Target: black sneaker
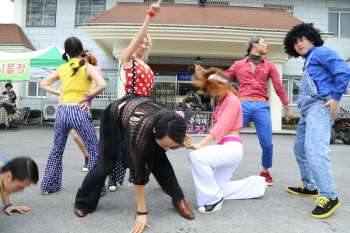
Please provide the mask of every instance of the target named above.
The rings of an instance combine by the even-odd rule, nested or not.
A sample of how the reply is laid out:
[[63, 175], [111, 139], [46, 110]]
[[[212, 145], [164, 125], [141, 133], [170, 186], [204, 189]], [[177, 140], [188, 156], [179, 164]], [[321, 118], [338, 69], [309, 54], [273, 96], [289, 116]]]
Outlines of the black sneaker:
[[223, 197], [221, 200], [216, 203], [209, 205], [200, 206], [198, 209], [199, 212], [202, 213], [211, 213], [216, 211], [221, 210], [222, 205], [223, 201]]
[[321, 197], [317, 199], [316, 202], [318, 204], [316, 208], [312, 211], [311, 216], [315, 218], [326, 218], [330, 216], [333, 212], [334, 210], [340, 206], [340, 203], [337, 197], [329, 199], [325, 197]]
[[115, 180], [110, 176], [109, 175], [108, 184], [108, 190], [112, 192], [116, 191], [117, 189], [117, 187], [116, 180]]
[[89, 158], [85, 158], [85, 164], [82, 170], [84, 172], [88, 172], [89, 171], [88, 166]]
[[287, 191], [293, 194], [300, 195], [308, 196], [312, 197], [316, 197], [318, 196], [318, 192], [317, 188], [313, 189], [314, 190], [310, 190], [308, 189], [303, 187], [303, 185], [301, 185], [297, 187], [289, 187], [288, 186]]

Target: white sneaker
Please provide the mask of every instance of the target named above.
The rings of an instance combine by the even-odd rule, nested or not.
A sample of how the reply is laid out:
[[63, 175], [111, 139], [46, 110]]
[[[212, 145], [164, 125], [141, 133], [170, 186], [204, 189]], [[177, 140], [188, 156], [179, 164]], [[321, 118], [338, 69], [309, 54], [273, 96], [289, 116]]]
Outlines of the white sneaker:
[[219, 202], [209, 205], [205, 205], [198, 208], [198, 211], [201, 213], [211, 213], [216, 211], [221, 210], [223, 201], [223, 197]]
[[84, 172], [88, 172], [89, 171], [88, 168], [84, 167], [83, 167], [82, 171]]
[[117, 189], [117, 187], [115, 186], [111, 186], [108, 188], [110, 192], [115, 192]]

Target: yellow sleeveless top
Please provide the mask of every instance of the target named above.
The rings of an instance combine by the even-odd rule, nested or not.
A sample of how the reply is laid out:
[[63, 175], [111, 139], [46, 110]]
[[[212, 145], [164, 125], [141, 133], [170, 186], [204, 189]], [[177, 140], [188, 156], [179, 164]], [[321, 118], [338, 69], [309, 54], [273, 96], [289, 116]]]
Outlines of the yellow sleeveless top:
[[71, 58], [70, 61], [64, 64], [59, 67], [59, 78], [61, 79], [63, 95], [63, 102], [71, 102], [80, 101], [84, 99], [85, 95], [89, 92], [92, 82], [86, 78], [86, 64], [80, 67], [76, 73], [72, 76], [74, 72], [73, 68], [79, 67], [80, 59], [76, 58]]
[[4, 188], [2, 183], [0, 178], [0, 195], [3, 191], [4, 193]]

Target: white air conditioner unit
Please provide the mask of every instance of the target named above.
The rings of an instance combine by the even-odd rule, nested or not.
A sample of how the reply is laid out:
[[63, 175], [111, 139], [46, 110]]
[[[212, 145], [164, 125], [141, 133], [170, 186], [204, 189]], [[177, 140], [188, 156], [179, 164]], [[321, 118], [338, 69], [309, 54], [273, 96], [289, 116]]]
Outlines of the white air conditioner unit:
[[48, 103], [44, 103], [43, 116], [43, 117], [45, 120], [48, 119], [55, 119], [56, 113], [58, 107], [58, 103], [56, 102], [46, 102]]

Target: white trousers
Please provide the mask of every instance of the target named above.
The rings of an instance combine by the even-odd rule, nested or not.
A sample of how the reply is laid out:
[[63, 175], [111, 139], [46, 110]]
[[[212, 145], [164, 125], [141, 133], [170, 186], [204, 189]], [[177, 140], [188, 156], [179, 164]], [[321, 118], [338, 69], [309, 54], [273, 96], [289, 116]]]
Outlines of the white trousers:
[[[235, 199], [243, 199], [256, 198], [264, 195], [265, 191], [265, 178], [258, 176], [252, 176], [242, 180], [234, 181], [230, 181], [232, 174], [237, 167], [241, 160], [243, 155], [243, 147], [241, 143], [233, 141], [224, 143], [223, 145], [217, 145], [207, 146], [189, 153], [189, 160], [191, 165], [193, 178], [196, 190], [197, 200], [198, 206], [201, 206], [213, 204], [224, 198], [224, 200]], [[212, 168], [215, 168], [213, 172]]]

